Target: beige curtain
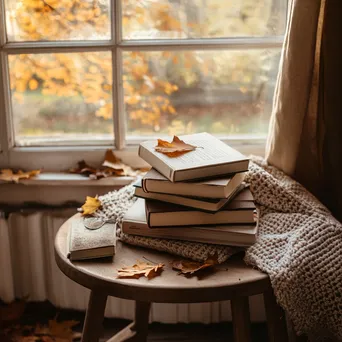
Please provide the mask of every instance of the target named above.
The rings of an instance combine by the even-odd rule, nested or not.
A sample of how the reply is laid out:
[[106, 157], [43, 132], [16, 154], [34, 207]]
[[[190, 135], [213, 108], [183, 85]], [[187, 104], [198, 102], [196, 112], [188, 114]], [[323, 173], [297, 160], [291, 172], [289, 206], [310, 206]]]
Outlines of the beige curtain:
[[278, 77], [269, 132], [266, 149], [266, 158], [268, 162], [282, 170], [300, 182], [319, 198], [333, 213], [338, 219], [342, 220], [342, 180], [340, 176], [342, 168], [342, 94], [341, 90], [342, 70], [342, 0], [292, 0], [289, 11], [289, 17]]

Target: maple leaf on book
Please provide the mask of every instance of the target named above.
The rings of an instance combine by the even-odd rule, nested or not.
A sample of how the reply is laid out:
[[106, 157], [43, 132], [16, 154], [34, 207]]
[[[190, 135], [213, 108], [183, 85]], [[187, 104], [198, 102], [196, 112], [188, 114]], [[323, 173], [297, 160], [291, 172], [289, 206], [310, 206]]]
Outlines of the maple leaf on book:
[[176, 136], [174, 136], [172, 142], [170, 143], [161, 139], [158, 139], [158, 143], [155, 147], [156, 151], [164, 154], [170, 157], [177, 157], [185, 153], [190, 152], [196, 149], [197, 147], [193, 145], [188, 144], [183, 141]]
[[118, 278], [139, 278], [143, 276], [144, 276], [149, 279], [151, 279], [160, 274], [163, 269], [164, 265], [164, 264], [161, 263], [157, 264], [152, 264], [142, 261], [137, 261], [137, 263], [132, 266], [128, 267], [124, 267], [118, 270]]

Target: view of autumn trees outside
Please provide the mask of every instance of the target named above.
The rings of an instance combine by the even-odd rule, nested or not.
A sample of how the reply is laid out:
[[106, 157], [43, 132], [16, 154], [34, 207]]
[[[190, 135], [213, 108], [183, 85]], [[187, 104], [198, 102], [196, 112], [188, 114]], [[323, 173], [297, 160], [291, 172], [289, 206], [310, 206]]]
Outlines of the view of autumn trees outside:
[[[280, 54], [280, 48], [269, 49], [205, 50], [174, 49], [158, 51], [151, 51], [122, 50], [122, 91], [127, 124], [127, 137], [154, 135], [190, 133], [204, 131], [222, 135], [266, 134]], [[112, 52], [104, 51], [13, 54], [8, 56], [14, 128], [17, 145], [65, 143], [79, 139], [92, 143], [96, 140], [113, 139], [112, 67]], [[145, 40], [246, 37], [278, 36], [284, 33], [287, 6], [284, 0], [122, 0], [122, 40]], [[5, 0], [8, 42], [28, 41], [107, 40], [111, 38], [110, 5], [108, 0]]]

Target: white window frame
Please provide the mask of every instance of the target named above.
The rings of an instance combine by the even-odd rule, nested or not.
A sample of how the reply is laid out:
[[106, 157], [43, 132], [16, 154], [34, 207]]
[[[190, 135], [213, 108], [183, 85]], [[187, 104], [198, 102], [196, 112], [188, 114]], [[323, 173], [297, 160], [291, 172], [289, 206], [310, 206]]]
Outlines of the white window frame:
[[[122, 65], [121, 60], [123, 51], [160, 51], [167, 50], [171, 51], [182, 50], [234, 50], [262, 48], [282, 48], [284, 36], [276, 36], [245, 38], [214, 38], [183, 40], [176, 39], [172, 40], [138, 40], [124, 41], [121, 37], [121, 9], [119, 0], [111, 0], [111, 24], [111, 39], [104, 41], [69, 41], [47, 42], [7, 42], [6, 32], [4, 0], [0, 0], [0, 168], [9, 167], [29, 169], [43, 167], [46, 171], [65, 169], [75, 165], [78, 160], [83, 159], [95, 163], [101, 162], [106, 148], [114, 148], [117, 154], [132, 165], [137, 166], [143, 165], [142, 161], [137, 158], [137, 147], [141, 139], [132, 139], [126, 140], [126, 130], [123, 95], [122, 88], [118, 85], [122, 84]], [[114, 140], [102, 141], [102, 145], [86, 146], [65, 146], [19, 147], [15, 146], [11, 111], [8, 60], [8, 54], [58, 52], [88, 52], [91, 51], [111, 51], [113, 67], [113, 106]], [[257, 137], [251, 136], [232, 138], [222, 137], [222, 140], [237, 148], [243, 153], [264, 154], [265, 137]]]

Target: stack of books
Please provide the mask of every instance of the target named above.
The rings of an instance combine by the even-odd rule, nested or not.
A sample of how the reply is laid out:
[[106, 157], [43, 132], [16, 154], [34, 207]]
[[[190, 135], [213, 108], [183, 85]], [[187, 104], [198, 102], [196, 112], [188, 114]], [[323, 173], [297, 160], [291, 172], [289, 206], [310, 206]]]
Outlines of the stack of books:
[[140, 180], [135, 183], [135, 196], [139, 198], [127, 212], [123, 220], [122, 230], [126, 234], [218, 244], [237, 246], [250, 246], [255, 242], [257, 230], [257, 216], [253, 197], [248, 187], [244, 182], [245, 173], [248, 169], [249, 160], [242, 154], [208, 133], [200, 133], [179, 137], [186, 143], [196, 146], [196, 150], [174, 157], [170, 157], [155, 150], [156, 141], [147, 141], [140, 144], [139, 151], [139, 156], [151, 165], [152, 169]]

